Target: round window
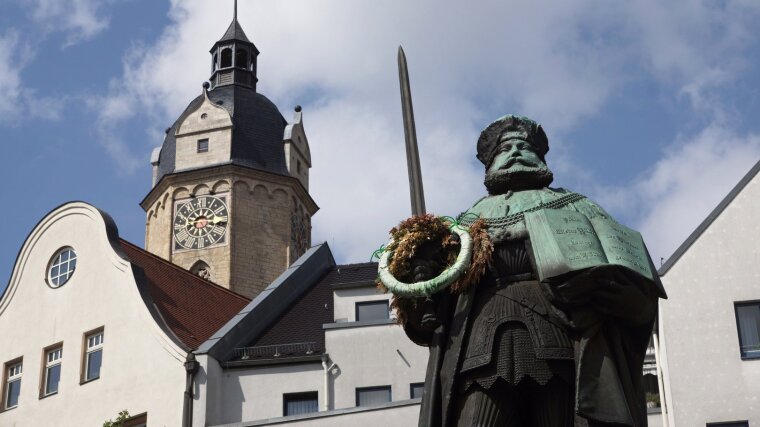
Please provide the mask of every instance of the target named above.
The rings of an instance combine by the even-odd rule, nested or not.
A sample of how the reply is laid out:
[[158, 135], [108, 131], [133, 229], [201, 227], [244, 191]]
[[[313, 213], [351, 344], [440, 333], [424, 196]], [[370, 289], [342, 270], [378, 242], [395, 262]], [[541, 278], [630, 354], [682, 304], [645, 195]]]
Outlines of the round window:
[[49, 286], [56, 288], [64, 285], [70, 278], [73, 274], [76, 266], [77, 258], [76, 254], [72, 248], [67, 247], [62, 249], [51, 259], [47, 277]]

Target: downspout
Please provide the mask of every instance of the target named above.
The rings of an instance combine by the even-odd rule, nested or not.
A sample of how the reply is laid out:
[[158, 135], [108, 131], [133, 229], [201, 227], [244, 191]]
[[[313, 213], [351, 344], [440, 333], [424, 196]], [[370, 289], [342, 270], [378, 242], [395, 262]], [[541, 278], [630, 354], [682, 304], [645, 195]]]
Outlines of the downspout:
[[660, 393], [660, 397], [663, 427], [668, 427], [668, 409], [664, 384], [664, 380], [661, 367], [658, 330], [659, 328], [659, 319], [657, 319], [655, 323], [655, 327], [653, 331], [653, 342], [654, 346], [656, 374], [658, 381], [658, 386]]
[[184, 365], [186, 372], [186, 387], [184, 392], [182, 424], [183, 427], [192, 427], [193, 400], [194, 378], [199, 369], [199, 364], [196, 360], [194, 354], [188, 351]]
[[329, 388], [329, 381], [330, 371], [337, 365], [333, 362], [328, 368], [328, 361], [330, 361], [328, 354], [322, 354], [322, 364], [324, 372], [324, 382], [323, 403], [322, 407], [319, 411], [325, 411], [329, 410], [330, 395]]

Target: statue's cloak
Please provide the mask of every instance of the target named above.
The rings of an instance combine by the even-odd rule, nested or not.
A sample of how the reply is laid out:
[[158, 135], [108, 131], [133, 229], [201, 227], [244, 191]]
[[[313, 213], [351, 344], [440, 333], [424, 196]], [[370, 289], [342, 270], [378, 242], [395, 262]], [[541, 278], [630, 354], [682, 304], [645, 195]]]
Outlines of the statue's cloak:
[[[665, 293], [658, 276], [652, 281], [620, 268], [615, 274], [626, 274], [630, 282], [636, 284], [647, 297], [648, 305], [645, 311], [652, 314], [649, 318], [632, 321], [622, 318], [601, 316], [591, 310], [572, 310], [570, 315], [556, 307], [558, 315], [566, 320], [575, 349], [575, 426], [587, 426], [587, 419], [620, 425], [637, 427], [646, 426], [647, 418], [643, 387], [642, 366], [655, 319], [658, 298], [666, 298]], [[424, 329], [420, 323], [422, 313], [408, 313], [404, 328], [409, 338], [417, 344], [429, 347], [430, 351], [419, 421], [419, 427], [448, 427], [456, 421], [452, 411], [455, 401], [457, 374], [461, 368], [463, 347], [467, 340], [468, 321], [478, 288], [476, 284], [464, 293], [457, 295], [444, 291], [435, 296], [439, 326], [432, 331]], [[609, 216], [597, 205], [586, 198], [561, 207], [583, 213], [589, 218], [598, 215]], [[553, 302], [566, 300], [559, 287], [543, 283], [548, 299]], [[549, 201], [568, 192], [564, 190], [547, 189], [537, 190], [538, 197]], [[650, 267], [655, 270], [650, 258]]]

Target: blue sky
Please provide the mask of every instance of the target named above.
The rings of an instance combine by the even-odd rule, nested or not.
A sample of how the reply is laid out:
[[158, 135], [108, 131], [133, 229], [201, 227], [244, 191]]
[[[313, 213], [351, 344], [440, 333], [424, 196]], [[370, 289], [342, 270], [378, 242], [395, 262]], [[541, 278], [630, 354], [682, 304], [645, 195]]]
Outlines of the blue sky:
[[[495, 118], [508, 113], [526, 114], [544, 124], [551, 146], [547, 161], [556, 174], [555, 185], [573, 189], [597, 200], [620, 221], [642, 231], [655, 259], [667, 258], [760, 157], [760, 34], [753, 28], [760, 15], [760, 3], [749, 1], [616, 2], [583, 0], [575, 2], [437, 1], [292, 0], [240, 1], [239, 20], [260, 51], [258, 90], [273, 100], [288, 120], [295, 105], [303, 105], [304, 123], [312, 152], [311, 193], [321, 208], [313, 221], [313, 242], [328, 241], [340, 262], [363, 262], [386, 238], [387, 230], [409, 213], [395, 49], [402, 43], [408, 56], [428, 211], [449, 215], [462, 211], [483, 195], [482, 168], [473, 155], [478, 132]], [[8, 280], [18, 251], [30, 231], [47, 212], [69, 200], [84, 200], [111, 214], [125, 239], [143, 245], [145, 218], [138, 204], [150, 189], [149, 152], [162, 142], [163, 130], [173, 122], [209, 77], [209, 49], [231, 21], [232, 0], [104, 0], [0, 0], [0, 127], [3, 137], [2, 197], [11, 207], [0, 256], [0, 290]]]

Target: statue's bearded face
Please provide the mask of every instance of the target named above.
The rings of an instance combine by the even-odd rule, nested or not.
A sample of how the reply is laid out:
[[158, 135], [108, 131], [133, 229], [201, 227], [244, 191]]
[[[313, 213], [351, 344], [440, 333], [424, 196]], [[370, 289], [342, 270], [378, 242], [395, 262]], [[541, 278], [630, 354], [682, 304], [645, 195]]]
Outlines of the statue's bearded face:
[[553, 181], [553, 174], [545, 163], [528, 142], [524, 140], [505, 136], [501, 139], [495, 156], [486, 170], [485, 184], [490, 194], [503, 194], [510, 190], [516, 191], [546, 187]]

